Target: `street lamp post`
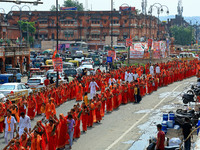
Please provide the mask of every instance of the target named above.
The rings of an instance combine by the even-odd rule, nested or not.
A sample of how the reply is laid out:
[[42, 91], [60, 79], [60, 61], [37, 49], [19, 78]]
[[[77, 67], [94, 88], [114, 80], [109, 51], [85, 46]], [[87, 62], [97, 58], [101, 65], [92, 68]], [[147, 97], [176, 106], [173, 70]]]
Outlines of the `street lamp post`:
[[[21, 7], [20, 7], [16, 5], [15, 5], [11, 7], [11, 11], [14, 11], [12, 10], [15, 6], [16, 7], [19, 9], [20, 13], [20, 18], [19, 16], [20, 24], [20, 45], [22, 45], [22, 37], [21, 24], [21, 18], [22, 10], [25, 6], [26, 7], [29, 9], [29, 14], [31, 11], [31, 10], [29, 6], [28, 5], [24, 5]], [[12, 15], [12, 14], [11, 13], [11, 15]]]
[[[58, 0], [56, 0], [56, 37], [57, 35], [56, 40], [56, 45], [57, 43], [56, 47], [57, 53], [58, 51]], [[57, 71], [57, 75], [56, 82], [56, 87], [58, 87], [59, 73], [58, 69]]]
[[159, 3], [154, 3], [154, 4], [150, 6], [149, 11], [148, 12], [150, 16], [151, 14], [150, 21], [150, 39], [151, 37], [151, 24], [152, 18], [153, 8], [155, 7], [157, 9], [158, 21], [158, 27], [157, 36], [157, 40], [161, 39], [159, 38], [160, 34], [160, 33], [159, 29], [160, 31], [159, 27], [160, 23], [159, 25], [159, 18], [161, 13], [163, 13], [163, 9], [164, 7], [168, 9], [167, 10], [166, 13], [169, 14], [169, 10], [167, 6], [165, 5], [163, 5]]
[[[129, 6], [129, 5], [125, 3], [120, 6], [127, 6], [127, 8], [129, 12], [129, 19], [128, 17], [129, 21], [129, 26], [128, 27], [129, 31], [128, 35], [129, 33], [129, 37], [126, 38], [131, 38], [131, 13], [132, 15], [131, 10], [131, 6]], [[130, 64], [130, 45], [128, 48], [128, 64]]]
[[[167, 12], [165, 13], [169, 14], [169, 10], [167, 6], [165, 5], [163, 5], [159, 3], [154, 3], [154, 4], [150, 6], [148, 13], [150, 16], [150, 40], [152, 37], [151, 32], [152, 28], [151, 30], [152, 26], [152, 18], [153, 8], [155, 7], [157, 9], [158, 19], [158, 27], [157, 36], [157, 40], [160, 40], [159, 35], [160, 37], [159, 24], [159, 19], [160, 13], [163, 13], [163, 7], [167, 8]], [[152, 59], [152, 51], [150, 48], [150, 63]]]

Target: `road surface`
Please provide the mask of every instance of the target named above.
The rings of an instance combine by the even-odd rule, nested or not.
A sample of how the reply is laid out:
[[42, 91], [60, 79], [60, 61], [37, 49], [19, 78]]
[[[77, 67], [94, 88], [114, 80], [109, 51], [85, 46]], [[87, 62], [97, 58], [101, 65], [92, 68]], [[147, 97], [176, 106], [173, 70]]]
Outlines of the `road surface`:
[[[131, 103], [125, 105], [121, 105], [118, 109], [113, 111], [112, 113], [106, 114], [101, 123], [95, 123], [93, 128], [88, 128], [88, 131], [85, 133], [81, 133], [81, 137], [73, 142], [72, 149], [77, 150], [121, 150], [140, 150], [144, 149], [147, 145], [149, 136], [152, 136], [156, 134], [156, 124], [161, 123], [162, 117], [162, 113], [168, 110], [174, 110], [178, 109], [173, 105], [180, 106], [181, 101], [179, 96], [191, 83], [195, 83], [197, 77], [193, 77], [182, 81], [176, 82], [166, 87], [159, 88], [158, 91], [154, 92], [150, 95], [146, 95], [139, 104], [135, 104]], [[58, 115], [62, 112], [65, 116], [67, 113], [73, 106], [76, 103], [74, 99], [65, 103], [56, 109]], [[2, 149], [5, 145], [3, 137], [3, 133], [0, 136], [0, 149]], [[36, 116], [32, 123], [32, 127], [34, 126], [37, 120], [41, 119], [41, 116]], [[146, 136], [144, 132], [150, 132]], [[157, 119], [152, 118], [157, 115]], [[143, 135], [146, 137], [142, 138]], [[150, 123], [149, 125], [145, 123]], [[139, 143], [142, 141], [142, 144]], [[140, 146], [143, 145], [143, 147]]]

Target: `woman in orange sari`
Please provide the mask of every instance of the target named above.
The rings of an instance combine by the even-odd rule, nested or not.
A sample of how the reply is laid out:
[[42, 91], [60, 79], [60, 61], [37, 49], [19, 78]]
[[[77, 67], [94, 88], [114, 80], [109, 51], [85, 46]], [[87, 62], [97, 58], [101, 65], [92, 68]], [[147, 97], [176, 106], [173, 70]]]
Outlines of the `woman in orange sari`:
[[31, 150], [42, 150], [42, 139], [40, 135], [39, 135], [37, 131], [34, 131], [33, 135], [31, 137]]
[[35, 113], [37, 109], [36, 101], [31, 92], [29, 99], [28, 97], [28, 113], [27, 114], [30, 118], [32, 121], [34, 118], [36, 113]]
[[68, 132], [67, 124], [67, 120], [62, 113], [59, 115], [59, 119], [58, 132], [57, 148], [65, 148], [66, 143], [69, 139], [69, 136], [67, 130]]
[[21, 147], [22, 145], [25, 149], [29, 149], [29, 147], [27, 147], [28, 137], [27, 138], [27, 133], [23, 133], [21, 136], [20, 140], [19, 140]]
[[3, 133], [4, 129], [4, 117], [6, 113], [5, 114], [6, 111], [5, 106], [1, 101], [0, 103], [0, 133]]
[[57, 144], [57, 139], [56, 130], [58, 123], [54, 118], [50, 117], [49, 122], [50, 123], [46, 124], [46, 128], [47, 134], [49, 138], [48, 145], [48, 150], [56, 150]]

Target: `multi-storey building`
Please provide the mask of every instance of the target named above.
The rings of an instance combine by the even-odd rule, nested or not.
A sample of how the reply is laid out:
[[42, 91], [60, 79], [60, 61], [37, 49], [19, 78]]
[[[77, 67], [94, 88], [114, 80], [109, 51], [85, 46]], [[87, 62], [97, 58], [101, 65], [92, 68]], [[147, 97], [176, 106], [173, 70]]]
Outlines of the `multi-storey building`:
[[[104, 45], [107, 36], [112, 36], [117, 37], [117, 43], [125, 43], [125, 39], [130, 36], [135, 40], [146, 39], [150, 38], [157, 39], [158, 21], [156, 17], [147, 15], [139, 14], [138, 15], [135, 10], [133, 11], [72, 11], [59, 11], [59, 20], [58, 24], [59, 28], [59, 40], [64, 41], [86, 41], [93, 49], [92, 45]], [[8, 26], [6, 32], [6, 37], [9, 39], [15, 39], [20, 36], [19, 27], [17, 21], [22, 20], [30, 21], [35, 22], [36, 32], [34, 36], [36, 43], [40, 43], [43, 39], [47, 41], [56, 39], [56, 11], [32, 11], [31, 13], [27, 11], [14, 11], [7, 14], [7, 22]]]

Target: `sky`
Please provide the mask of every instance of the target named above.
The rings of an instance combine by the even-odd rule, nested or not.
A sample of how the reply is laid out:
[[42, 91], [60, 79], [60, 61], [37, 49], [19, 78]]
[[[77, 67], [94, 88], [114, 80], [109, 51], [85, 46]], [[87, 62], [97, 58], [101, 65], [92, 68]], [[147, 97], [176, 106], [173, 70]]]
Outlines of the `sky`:
[[[183, 16], [200, 16], [200, 10], [199, 8], [200, 4], [200, 0], [182, 0], [183, 10]], [[111, 0], [78, 0], [81, 4], [82, 2], [85, 8], [86, 4], [86, 1], [88, 1], [88, 9], [95, 11], [96, 10], [110, 10], [111, 8]], [[158, 2], [164, 5], [168, 6], [169, 10], [169, 15], [173, 15], [177, 14], [177, 12], [178, 0], [147, 0], [147, 12], [150, 7], [153, 4]], [[136, 9], [142, 10], [141, 9], [141, 4], [142, 0], [113, 0], [114, 2], [114, 8], [119, 11], [119, 7], [123, 4], [125, 3], [129, 5], [129, 6], [136, 7]], [[41, 11], [39, 10], [48, 11], [51, 7], [53, 5], [55, 5], [56, 1], [57, 0], [40, 0], [45, 4], [41, 4], [37, 6], [29, 5], [32, 11], [36, 10]], [[12, 6], [17, 4], [11, 3], [0, 2], [0, 12], [1, 14], [3, 11], [1, 8], [4, 8], [6, 12], [6, 13], [10, 11]], [[62, 5], [64, 1], [65, 0], [58, 0], [60, 5]], [[165, 13], [161, 14], [161, 16], [167, 16], [166, 12], [166, 9], [164, 9]], [[153, 10], [153, 15], [156, 15], [156, 10]], [[23, 11], [28, 10], [27, 6], [22, 9], [25, 10]], [[13, 10], [18, 10], [17, 7], [13, 7]], [[34, 0], [25, 0], [28, 1], [36, 1]], [[22, 6], [25, 4], [20, 4], [22, 5], [18, 5], [18, 6]]]

